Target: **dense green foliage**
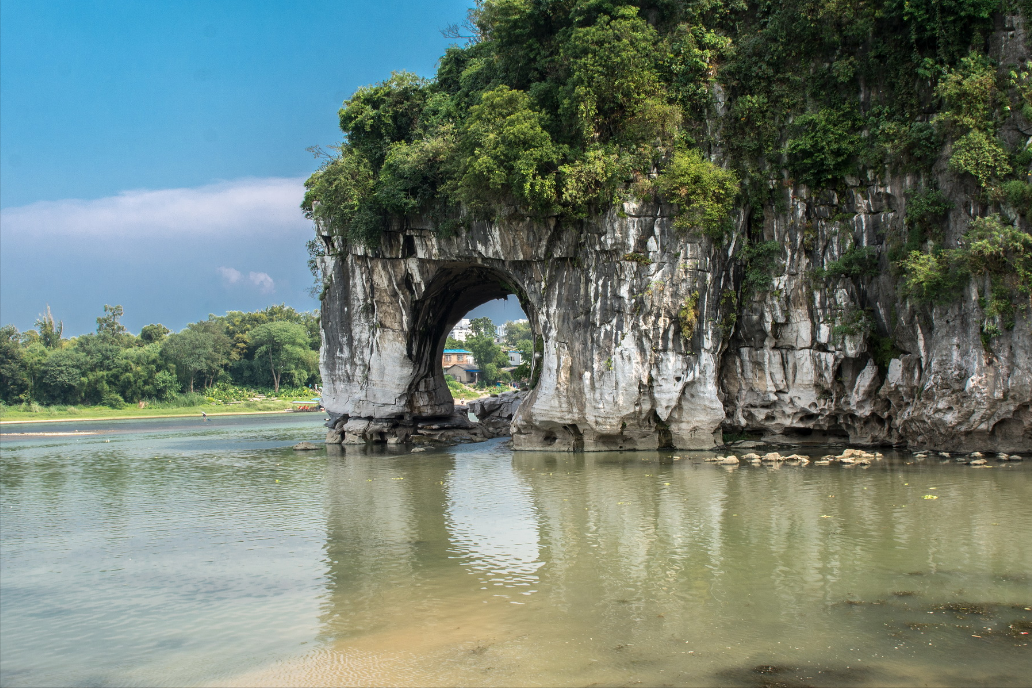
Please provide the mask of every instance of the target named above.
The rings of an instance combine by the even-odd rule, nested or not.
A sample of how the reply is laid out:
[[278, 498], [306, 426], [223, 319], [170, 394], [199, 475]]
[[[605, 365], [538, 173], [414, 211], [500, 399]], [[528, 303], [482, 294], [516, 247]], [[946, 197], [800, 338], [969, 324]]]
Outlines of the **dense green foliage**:
[[522, 322], [510, 321], [505, 324], [502, 340], [508, 349], [519, 351], [521, 363], [510, 372], [513, 381], [526, 381], [530, 379], [534, 352], [534, 337], [529, 322]]
[[[790, 189], [804, 183], [814, 195], [881, 175], [886, 166], [912, 174], [903, 231], [888, 236], [886, 261], [871, 248], [856, 247], [817, 273], [832, 278], [866, 280], [889, 268], [904, 294], [923, 304], [954, 300], [971, 278], [986, 275], [990, 312], [1005, 292], [1019, 301], [1028, 290], [1028, 276], [1020, 267], [1032, 213], [1031, 152], [1023, 136], [1002, 134], [1008, 126], [1027, 132], [1032, 113], [1032, 65], [995, 64], [987, 55], [995, 17], [1026, 11], [1028, 4], [989, 0], [696, 0], [481, 0], [469, 16], [475, 35], [466, 46], [448, 48], [432, 80], [398, 72], [382, 83], [360, 89], [340, 109], [343, 145], [308, 181], [303, 209], [333, 234], [375, 246], [390, 221], [423, 214], [441, 232], [452, 232], [473, 218], [554, 217], [572, 229], [624, 199], [662, 199], [677, 204], [676, 228], [733, 243], [744, 295], [770, 290], [780, 251], [762, 235], [764, 208], [785, 209]], [[997, 213], [997, 220], [970, 231], [965, 241], [947, 240], [941, 228], [952, 206], [934, 184], [933, 164], [957, 177], [982, 216]], [[631, 252], [623, 257], [647, 265], [648, 257]]]
[[818, 277], [854, 277], [873, 276], [879, 274], [878, 253], [877, 248], [864, 246], [854, 246], [845, 251], [839, 259], [828, 264], [826, 268], [815, 270]]
[[686, 342], [690, 342], [694, 334], [699, 316], [699, 295], [697, 291], [691, 294], [684, 302], [678, 312], [678, 319], [682, 332], [682, 336]]
[[998, 215], [975, 219], [958, 249], [937, 249], [930, 253], [913, 250], [902, 263], [905, 270], [904, 289], [919, 300], [934, 303], [947, 303], [955, 299], [967, 284], [971, 275], [989, 280], [989, 297], [983, 297], [983, 307], [988, 317], [1007, 315], [1006, 327], [1013, 327], [1013, 310], [1015, 303], [1020, 308], [1028, 308], [1032, 303], [1032, 235], [1002, 221]]
[[[7, 404], [101, 404], [116, 408], [140, 402], [170, 402], [185, 394], [187, 403], [195, 396], [230, 401], [243, 400], [257, 391], [271, 387], [278, 391], [281, 378], [286, 375], [297, 388], [318, 382], [318, 349], [320, 338], [317, 316], [280, 305], [251, 313], [234, 311], [191, 324], [176, 334], [159, 324], [146, 325], [136, 337], [120, 323], [122, 306], [104, 306], [104, 315], [97, 319], [97, 331], [69, 339], [62, 338], [62, 324], [55, 321], [49, 310], [36, 322], [36, 329], [20, 333], [13, 325], [0, 327], [0, 402]], [[205, 396], [193, 395], [199, 385]]]

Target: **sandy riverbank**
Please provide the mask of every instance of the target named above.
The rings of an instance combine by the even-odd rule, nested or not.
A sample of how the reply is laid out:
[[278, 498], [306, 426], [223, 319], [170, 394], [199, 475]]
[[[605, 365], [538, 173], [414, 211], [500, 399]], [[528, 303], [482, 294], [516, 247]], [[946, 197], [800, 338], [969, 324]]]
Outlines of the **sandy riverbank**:
[[[60, 423], [65, 422], [127, 420], [136, 420], [170, 418], [201, 417], [201, 411], [190, 413], [153, 415], [114, 416], [106, 417], [88, 417], [70, 416], [63, 418], [31, 419], [27, 420], [0, 420], [0, 426], [27, 424]], [[282, 409], [284, 410], [230, 412], [204, 412], [208, 417], [272, 414], [295, 413], [290, 409]], [[313, 416], [318, 415], [313, 412]]]

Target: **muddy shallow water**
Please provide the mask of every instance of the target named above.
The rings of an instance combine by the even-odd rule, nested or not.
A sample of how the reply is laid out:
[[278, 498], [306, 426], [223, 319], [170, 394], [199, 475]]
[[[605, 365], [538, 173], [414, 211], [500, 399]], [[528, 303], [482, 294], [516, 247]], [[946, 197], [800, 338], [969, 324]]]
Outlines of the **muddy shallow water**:
[[[690, 453], [551, 454], [511, 452], [499, 441], [413, 455], [366, 450], [293, 452], [290, 444], [319, 437], [318, 418], [236, 418], [204, 423], [190, 419], [90, 424], [97, 436], [4, 437], [0, 449], [0, 684], [18, 685], [672, 685], [705, 686], [1028, 685], [1032, 667], [1032, 461], [996, 463], [989, 469], [889, 452], [872, 466], [715, 466]], [[822, 447], [799, 452], [817, 457]]]

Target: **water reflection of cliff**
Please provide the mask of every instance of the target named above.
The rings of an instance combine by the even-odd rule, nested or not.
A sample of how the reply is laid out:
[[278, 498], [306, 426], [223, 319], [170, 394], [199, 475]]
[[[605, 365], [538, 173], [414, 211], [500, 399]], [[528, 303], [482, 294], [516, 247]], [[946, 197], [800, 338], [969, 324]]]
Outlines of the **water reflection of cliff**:
[[[655, 667], [668, 666], [689, 650], [707, 651], [716, 667], [723, 651], [736, 658], [783, 656], [790, 648], [800, 663], [819, 649], [824, 661], [861, 644], [885, 652], [887, 618], [857, 616], [849, 603], [869, 601], [886, 610], [918, 600], [929, 608], [966, 588], [1008, 604], [1027, 601], [1029, 582], [1015, 584], [1014, 573], [1032, 569], [1032, 553], [1013, 546], [1012, 533], [1032, 530], [1029, 471], [965, 473], [952, 466], [908, 467], [884, 464], [871, 469], [723, 468], [707, 464], [680, 462], [658, 453], [532, 454], [481, 446], [438, 454], [375, 457], [357, 453], [329, 461], [328, 524], [329, 591], [323, 618], [327, 637], [354, 638], [370, 632], [416, 626], [436, 634], [443, 609], [462, 609], [461, 617], [507, 629], [537, 649], [514, 652], [542, 672], [584, 670], [602, 648], [618, 648]], [[566, 642], [587, 637], [597, 648], [572, 651]], [[490, 618], [468, 611], [498, 609]]]

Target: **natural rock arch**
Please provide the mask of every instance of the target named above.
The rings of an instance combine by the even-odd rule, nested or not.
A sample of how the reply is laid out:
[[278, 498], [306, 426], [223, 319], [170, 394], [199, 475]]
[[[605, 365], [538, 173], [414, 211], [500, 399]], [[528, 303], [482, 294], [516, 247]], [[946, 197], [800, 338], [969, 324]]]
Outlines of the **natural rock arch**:
[[[976, 301], [936, 310], [936, 326], [929, 330], [917, 317], [896, 328], [896, 337], [907, 350], [880, 370], [863, 334], [836, 334], [835, 325], [862, 302], [843, 279], [821, 286], [812, 281], [801, 225], [775, 217], [762, 231], [784, 247], [784, 266], [771, 267], [772, 289], [749, 293], [726, 260], [735, 247], [673, 230], [669, 207], [626, 203], [597, 220], [573, 227], [555, 222], [477, 223], [450, 237], [411, 221], [388, 232], [375, 249], [324, 236], [329, 255], [320, 260], [325, 282], [322, 304], [324, 404], [345, 442], [404, 442], [416, 427], [452, 413], [452, 403], [439, 367], [445, 333], [468, 309], [490, 299], [516, 293], [543, 348], [537, 384], [518, 409], [511, 428], [515, 449], [600, 450], [712, 447], [721, 441], [721, 425], [795, 443], [846, 439], [857, 444], [901, 443], [945, 449], [1025, 451], [1032, 433], [1032, 414], [1028, 413], [1032, 340], [1028, 317], [1018, 318], [1013, 331], [1001, 334], [992, 357], [982, 350]], [[856, 244], [877, 245], [879, 227], [897, 216], [873, 208], [857, 222]], [[818, 205], [801, 193], [794, 197], [793, 217], [830, 217], [836, 205]], [[889, 289], [877, 295], [878, 312], [889, 313], [895, 294]], [[841, 253], [842, 245], [827, 241], [824, 262]], [[851, 191], [858, 200], [873, 190]]]
[[410, 405], [414, 413], [424, 416], [440, 416], [452, 414], [453, 400], [445, 381], [442, 366], [442, 355], [447, 336], [457, 322], [473, 309], [489, 301], [513, 295], [517, 295], [534, 331], [536, 319], [530, 316], [534, 308], [516, 277], [501, 267], [490, 264], [471, 262], [441, 263], [421, 296], [412, 301], [413, 323], [408, 336], [407, 357], [415, 363], [415, 370], [409, 387]]
[[[453, 406], [440, 366], [442, 348], [447, 332], [469, 309], [492, 299], [516, 293], [543, 348], [538, 381], [513, 420], [513, 439], [516, 449], [603, 450], [709, 447], [718, 442], [724, 411], [717, 392], [716, 362], [723, 345], [714, 317], [704, 317], [714, 306], [722, 278], [713, 279], [708, 239], [682, 237], [673, 231], [670, 214], [655, 206], [626, 205], [595, 224], [573, 229], [553, 222], [479, 223], [451, 237], [416, 225], [389, 231], [375, 250], [324, 236], [330, 255], [321, 260], [324, 277], [322, 366], [325, 404], [346, 441], [405, 441], [418, 423], [452, 414]], [[691, 316], [698, 324], [685, 333], [679, 313], [687, 303], [694, 304]]]

